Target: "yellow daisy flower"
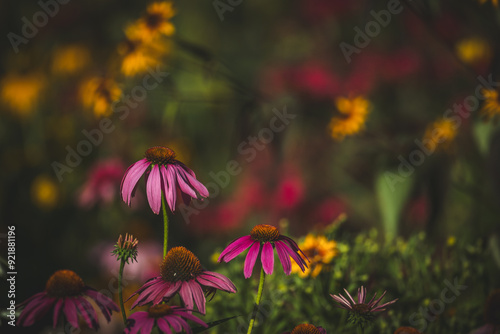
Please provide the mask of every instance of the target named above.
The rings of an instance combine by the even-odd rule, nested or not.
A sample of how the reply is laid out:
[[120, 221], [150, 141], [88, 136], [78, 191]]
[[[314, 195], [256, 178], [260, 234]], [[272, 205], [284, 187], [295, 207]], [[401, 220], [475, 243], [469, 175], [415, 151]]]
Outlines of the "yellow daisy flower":
[[37, 73], [22, 75], [14, 74], [9, 74], [0, 81], [0, 97], [3, 103], [10, 109], [18, 114], [19, 116], [24, 117], [29, 116], [34, 110], [38, 104], [41, 96], [41, 94], [46, 85], [46, 80], [44, 76]]
[[457, 128], [455, 124], [449, 119], [441, 118], [428, 126], [424, 135], [423, 141], [428, 145], [428, 149], [433, 152], [439, 147], [444, 150], [448, 149], [453, 141], [457, 135]]
[[490, 61], [492, 53], [491, 48], [487, 41], [483, 39], [479, 38], [466, 38], [458, 42], [455, 48], [458, 58], [462, 61], [467, 64], [475, 64]]
[[175, 33], [175, 26], [168, 20], [173, 17], [175, 13], [172, 2], [156, 2], [148, 5], [146, 14], [126, 29], [127, 36], [144, 40], [145, 41], [150, 41], [160, 35], [171, 36]]
[[137, 39], [128, 39], [118, 46], [118, 53], [122, 56], [121, 71], [125, 76], [133, 76], [144, 73], [149, 69], [154, 68], [162, 63], [161, 58], [166, 55], [169, 50], [169, 46], [165, 41], [157, 40], [147, 42]]
[[500, 114], [500, 105], [499, 94], [497, 90], [493, 89], [484, 89], [483, 88], [482, 93], [485, 98], [485, 100], [480, 111], [481, 115], [485, 116], [488, 120], [491, 119]]
[[60, 48], [55, 49], [52, 59], [52, 73], [62, 75], [69, 74], [74, 74], [80, 71], [85, 68], [90, 61], [90, 52], [85, 46], [77, 44], [72, 45], [68, 45]]
[[111, 107], [112, 103], [118, 100], [123, 93], [114, 80], [107, 78], [97, 77], [93, 77], [83, 82], [80, 87], [80, 98], [83, 106], [93, 111], [96, 117], [110, 116], [113, 111]]
[[305, 277], [310, 276], [314, 278], [318, 276], [323, 269], [324, 266], [329, 264], [338, 253], [337, 244], [334, 240], [328, 240], [325, 236], [321, 235], [315, 236], [311, 234], [308, 234], [303, 242], [298, 246], [308, 258], [310, 262], [303, 273], [301, 269], [296, 263], [292, 261], [292, 273], [298, 273], [300, 277]]
[[332, 138], [339, 140], [343, 140], [345, 136], [356, 134], [363, 129], [371, 107], [369, 101], [361, 96], [350, 98], [340, 97], [335, 100], [336, 107], [340, 114], [340, 115], [332, 117], [329, 127]]

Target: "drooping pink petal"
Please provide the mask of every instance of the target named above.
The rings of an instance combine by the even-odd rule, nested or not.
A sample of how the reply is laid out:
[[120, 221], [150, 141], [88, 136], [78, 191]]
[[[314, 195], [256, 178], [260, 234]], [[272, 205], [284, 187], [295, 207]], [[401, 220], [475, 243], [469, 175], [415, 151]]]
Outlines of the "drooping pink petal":
[[188, 282], [182, 282], [181, 289], [180, 287], [179, 293], [184, 303], [186, 308], [189, 310], [193, 310], [194, 304], [193, 300], [193, 296], [191, 286]]
[[30, 326], [40, 319], [49, 311], [56, 300], [55, 298], [51, 298], [46, 295], [46, 293], [38, 294], [38, 296], [30, 301], [23, 310], [17, 322], [21, 326]]
[[172, 334], [172, 332], [170, 328], [170, 326], [167, 321], [166, 321], [162, 318], [157, 318], [157, 323], [158, 327], [163, 333]]
[[125, 203], [130, 206], [133, 192], [136, 186], [138, 181], [150, 164], [146, 159], [142, 159], [130, 166], [125, 173], [125, 175], [122, 180], [120, 188], [122, 197]]
[[[176, 168], [178, 173], [182, 173], [183, 176], [193, 189], [197, 191], [200, 195], [202, 197], [209, 197], [209, 193], [206, 187], [192, 175], [187, 171], [183, 168], [177, 165]], [[186, 168], [189, 170], [187, 167]]]
[[146, 317], [142, 322], [141, 334], [151, 333], [154, 325], [155, 324], [155, 320], [154, 318]]
[[78, 319], [77, 309], [75, 304], [72, 298], [66, 297], [64, 303], [64, 307], [63, 311], [66, 317], [66, 318], [71, 325], [76, 328], [79, 328]]
[[244, 236], [242, 237], [237, 239], [230, 243], [226, 248], [221, 254], [218, 259], [218, 262], [225, 261], [226, 263], [230, 261], [240, 254], [253, 244], [255, 241], [250, 237], [252, 236]]
[[192, 334], [192, 331], [190, 327], [185, 320], [179, 317], [176, 318], [186, 333], [187, 334]]
[[167, 317], [167, 320], [175, 331], [177, 332], [181, 332], [182, 330], [182, 326], [178, 320], [178, 318], [174, 316], [173, 317], [171, 316], [172, 317]]
[[175, 172], [174, 167], [173, 165], [168, 165], [166, 168], [167, 177], [167, 181], [169, 185], [168, 189], [168, 193], [166, 195], [167, 202], [172, 212], [174, 212], [177, 198], [177, 184]]
[[287, 243], [278, 241], [277, 240], [276, 244], [279, 243], [282, 247], [283, 250], [287, 252], [289, 256], [291, 256], [293, 260], [297, 263], [303, 272], [305, 271], [305, 267], [307, 267], [307, 265], [302, 257], [290, 248]]
[[160, 173], [158, 165], [154, 165], [148, 179], [146, 187], [147, 189], [147, 196], [149, 204], [152, 210], [155, 214], [159, 214], [161, 207], [161, 188], [162, 182]]
[[99, 329], [99, 325], [97, 319], [97, 315], [93, 307], [85, 298], [81, 297], [74, 300], [76, 305], [79, 312], [83, 317], [89, 327], [93, 329]]
[[266, 242], [263, 246], [262, 252], [261, 255], [261, 260], [264, 271], [266, 274], [270, 275], [273, 273], [274, 265], [274, 256], [273, 247], [271, 243], [270, 242]]
[[176, 172], [177, 170], [176, 175], [177, 182], [182, 192], [188, 195], [192, 198], [197, 198], [197, 194], [196, 193], [193, 189], [187, 182], [187, 180], [183, 172], [179, 172], [177, 167]]
[[90, 288], [85, 289], [85, 294], [95, 302], [98, 306], [108, 322], [112, 319], [111, 318], [112, 311], [114, 311], [118, 312], [119, 310], [118, 306], [109, 298], [103, 294], [100, 293]]
[[206, 301], [205, 296], [201, 287], [198, 283], [193, 280], [190, 283], [191, 288], [194, 299], [195, 302], [197, 307], [201, 314], [205, 314], [206, 313], [205, 306]]
[[[298, 253], [302, 254], [302, 255], [309, 263], [310, 261], [308, 258], [298, 246], [296, 242], [292, 239], [286, 236], [281, 235], [279, 238], [282, 240], [286, 241], [295, 252]], [[305, 264], [305, 261], [304, 262]]]
[[278, 255], [278, 256], [283, 267], [284, 272], [286, 275], [290, 275], [291, 271], [291, 264], [290, 257], [280, 242], [276, 242], [275, 245]]
[[214, 282], [218, 279], [219, 280], [221, 281], [215, 283], [222, 284], [226, 285], [225, 286], [222, 290], [233, 293], [237, 292], [236, 286], [233, 283], [229, 278], [221, 274], [216, 272], [204, 271], [202, 275], [198, 276]]
[[192, 321], [204, 327], [208, 327], [208, 326], [205, 322], [193, 315], [189, 313], [182, 311], [176, 311], [175, 314]]
[[252, 273], [255, 263], [260, 251], [260, 244], [259, 242], [255, 242], [249, 250], [245, 260], [244, 267], [244, 277], [247, 278], [251, 277]]
[[61, 309], [63, 305], [63, 299], [58, 299], [54, 307], [53, 318], [53, 328], [56, 328], [58, 320], [60, 315]]

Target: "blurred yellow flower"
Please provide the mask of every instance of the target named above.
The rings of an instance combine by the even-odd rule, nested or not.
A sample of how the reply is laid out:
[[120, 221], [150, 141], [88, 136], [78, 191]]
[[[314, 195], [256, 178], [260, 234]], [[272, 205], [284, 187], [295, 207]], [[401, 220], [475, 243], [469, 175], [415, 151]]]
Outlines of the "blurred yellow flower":
[[109, 116], [113, 112], [112, 107], [112, 103], [118, 100], [122, 93], [116, 82], [112, 79], [99, 77], [93, 77], [88, 79], [81, 84], [79, 92], [81, 101], [84, 107], [91, 109], [97, 117]]
[[348, 98], [340, 97], [335, 100], [335, 104], [340, 114], [332, 118], [329, 124], [329, 128], [333, 139], [339, 140], [343, 140], [345, 136], [355, 134], [362, 130], [364, 127], [365, 122], [370, 110], [370, 102], [362, 96], [359, 96], [354, 98]]
[[481, 115], [485, 116], [488, 120], [494, 118], [495, 116], [500, 114], [500, 105], [499, 94], [497, 90], [493, 89], [484, 89], [483, 88], [482, 93], [485, 98], [485, 100], [480, 111]]
[[33, 201], [39, 208], [44, 209], [52, 209], [56, 205], [59, 198], [59, 191], [57, 186], [55, 182], [49, 177], [44, 175], [39, 175], [33, 182], [31, 186], [31, 196]]
[[14, 74], [9, 74], [2, 79], [0, 83], [0, 96], [3, 103], [10, 109], [18, 114], [19, 116], [24, 117], [29, 116], [37, 106], [39, 102], [41, 94], [46, 85], [46, 80], [44, 76], [37, 73], [22, 75]]
[[135, 22], [126, 28], [126, 33], [129, 38], [140, 39], [146, 41], [150, 41], [161, 35], [169, 36], [173, 35], [175, 31], [175, 26], [168, 20], [173, 17], [175, 13], [172, 2], [154, 2], [148, 6], [146, 14]]
[[[496, 7], [498, 7], [498, 0], [491, 0], [492, 4]], [[480, 3], [483, 4], [489, 0], [479, 0]]]
[[154, 69], [162, 63], [162, 57], [166, 55], [169, 50], [169, 46], [166, 42], [159, 40], [153, 40], [148, 42], [138, 39], [128, 39], [118, 46], [118, 53], [122, 56], [121, 71], [125, 76], [134, 76], [138, 74], [145, 73], [150, 68]]
[[337, 243], [332, 240], [328, 240], [325, 236], [321, 235], [315, 236], [311, 234], [308, 234], [303, 242], [299, 246], [299, 247], [309, 259], [308, 267], [303, 273], [299, 266], [294, 262], [292, 260], [292, 273], [298, 273], [300, 277], [305, 277], [309, 276], [313, 277], [317, 277], [322, 270], [324, 266], [330, 263], [334, 257], [338, 254]]
[[90, 52], [85, 46], [77, 44], [57, 48], [54, 52], [52, 58], [52, 70], [54, 74], [64, 75], [67, 74], [73, 74], [77, 73], [86, 67], [86, 66], [90, 61]]
[[427, 147], [431, 152], [435, 151], [438, 147], [444, 150], [448, 149], [455, 138], [457, 134], [457, 129], [455, 124], [450, 120], [445, 118], [441, 118], [428, 126], [424, 135], [423, 142], [425, 142], [428, 147]]
[[491, 48], [487, 41], [483, 39], [479, 38], [466, 38], [458, 42], [455, 48], [458, 58], [462, 61], [467, 64], [475, 64], [490, 61], [492, 54]]
[[454, 244], [455, 246], [456, 241], [456, 237], [454, 236], [449, 236], [447, 240], [447, 246], [452, 247]]
[[212, 263], [216, 264], [218, 263], [218, 259], [221, 253], [222, 252], [215, 251], [217, 252], [215, 252], [211, 255], [210, 259]]

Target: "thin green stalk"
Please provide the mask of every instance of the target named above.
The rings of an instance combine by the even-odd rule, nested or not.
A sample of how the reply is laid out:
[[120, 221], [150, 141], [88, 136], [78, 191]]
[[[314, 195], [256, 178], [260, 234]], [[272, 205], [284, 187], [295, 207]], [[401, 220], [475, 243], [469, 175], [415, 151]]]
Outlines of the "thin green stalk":
[[162, 191], [161, 195], [162, 205], [163, 214], [164, 226], [164, 240], [163, 257], [165, 257], [167, 253], [168, 237], [168, 221], [167, 208], [165, 196], [164, 192]]
[[265, 274], [262, 266], [261, 270], [260, 277], [260, 278], [257, 296], [256, 302], [254, 308], [252, 317], [250, 321], [249, 326], [247, 333], [247, 334], [251, 334], [252, 330], [259, 307], [260, 302], [262, 297], [263, 287], [265, 279]]
[[119, 288], [119, 299], [121, 311], [124, 323], [126, 326], [127, 320], [127, 318], [124, 306], [123, 298], [122, 285], [122, 280], [123, 272], [125, 264], [125, 260], [123, 259], [122, 258], [120, 265], [119, 276], [118, 280], [120, 281], [118, 282]]

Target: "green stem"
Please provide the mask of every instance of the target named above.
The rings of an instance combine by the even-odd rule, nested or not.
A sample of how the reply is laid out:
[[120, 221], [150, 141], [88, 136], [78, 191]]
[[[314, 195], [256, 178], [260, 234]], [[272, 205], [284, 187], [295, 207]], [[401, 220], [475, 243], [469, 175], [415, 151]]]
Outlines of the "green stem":
[[121, 311], [124, 323], [126, 326], [127, 320], [127, 318], [124, 306], [123, 297], [122, 284], [122, 280], [123, 272], [125, 264], [125, 262], [122, 258], [120, 265], [119, 276], [118, 280], [120, 281], [118, 282], [119, 288], [119, 299]]
[[165, 196], [163, 190], [161, 194], [162, 206], [163, 213], [164, 227], [164, 240], [163, 257], [165, 257], [167, 253], [168, 237], [168, 221], [167, 208]]
[[254, 308], [252, 317], [249, 324], [249, 328], [248, 329], [247, 334], [251, 334], [255, 319], [258, 312], [259, 306], [261, 300], [265, 278], [265, 274], [263, 268], [263, 266], [261, 269], [260, 278], [257, 296], [256, 302]]

